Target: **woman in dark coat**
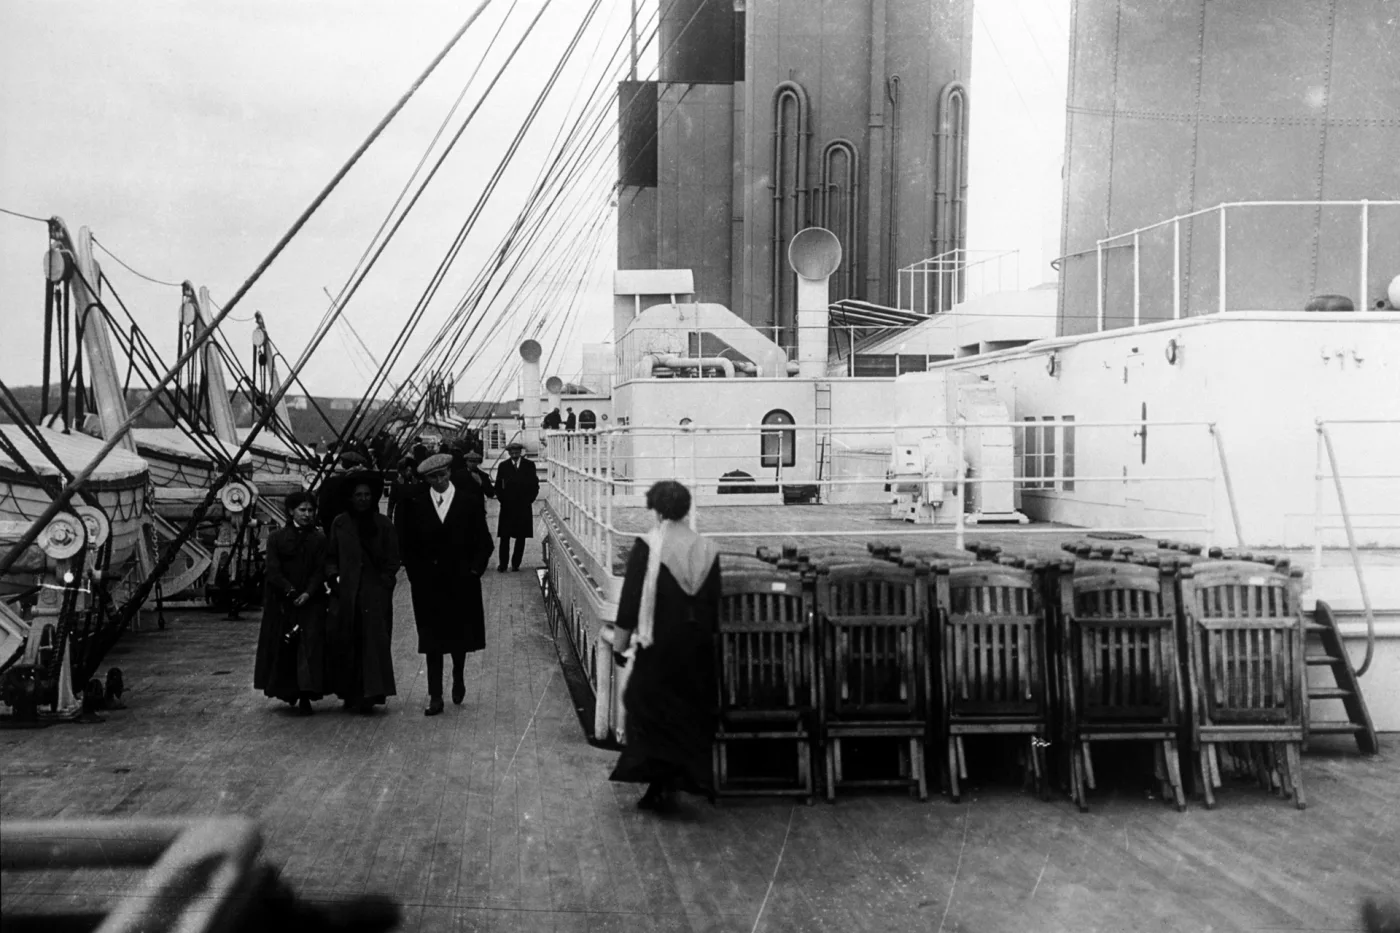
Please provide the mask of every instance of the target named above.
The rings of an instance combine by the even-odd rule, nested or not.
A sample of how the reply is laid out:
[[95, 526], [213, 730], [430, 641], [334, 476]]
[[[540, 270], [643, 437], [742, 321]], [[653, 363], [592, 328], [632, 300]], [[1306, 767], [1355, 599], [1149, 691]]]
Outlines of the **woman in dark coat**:
[[427, 458], [418, 468], [428, 483], [399, 506], [396, 520], [406, 572], [409, 577], [419, 652], [427, 657], [429, 702], [425, 715], [439, 715], [443, 710], [443, 655], [451, 655], [453, 664], [452, 702], [459, 705], [465, 697], [464, 672], [465, 654], [485, 648], [484, 612], [480, 577], [489, 565], [493, 544], [485, 516], [484, 497], [470, 478], [456, 481], [451, 477], [452, 458], [444, 453]]
[[721, 580], [715, 547], [685, 524], [691, 496], [682, 483], [662, 480], [647, 492], [647, 506], [654, 511], [658, 527], [633, 544], [614, 624], [614, 650], [622, 658], [630, 658], [632, 669], [623, 694], [625, 748], [611, 776], [612, 781], [646, 783], [650, 786], [637, 806], [666, 812], [674, 806], [673, 791], [684, 790], [713, 798], [711, 749], [715, 730], [716, 698], [713, 641], [718, 622]]
[[332, 525], [327, 554], [327, 579], [333, 589], [327, 623], [330, 686], [348, 708], [355, 707], [365, 714], [396, 693], [390, 644], [393, 611], [392, 597], [400, 561], [395, 527], [377, 509], [382, 484], [376, 475], [361, 473], [347, 477], [347, 486], [351, 489], [350, 510], [337, 517]]
[[324, 651], [326, 604], [324, 588], [327, 540], [314, 521], [313, 497], [305, 492], [294, 492], [283, 500], [289, 519], [287, 526], [268, 536], [263, 611], [255, 664], [254, 687], [273, 697], [295, 705], [303, 716], [312, 714], [311, 700], [320, 699], [324, 692]]

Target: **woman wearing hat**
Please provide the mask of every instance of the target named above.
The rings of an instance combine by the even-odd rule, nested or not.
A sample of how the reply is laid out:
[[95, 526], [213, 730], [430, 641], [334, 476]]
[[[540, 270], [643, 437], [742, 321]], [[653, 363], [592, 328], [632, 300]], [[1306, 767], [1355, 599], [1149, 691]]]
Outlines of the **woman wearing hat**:
[[299, 491], [286, 496], [284, 504], [289, 524], [268, 536], [263, 611], [255, 662], [254, 687], [267, 695], [295, 705], [300, 715], [312, 714], [311, 700], [320, 699], [324, 691], [324, 646], [326, 603], [324, 590], [327, 538], [315, 524], [312, 495]]
[[359, 472], [345, 477], [350, 493], [350, 509], [338, 516], [332, 524], [327, 555], [327, 580], [333, 589], [327, 625], [331, 687], [346, 705], [367, 714], [396, 693], [390, 644], [393, 610], [392, 599], [400, 558], [395, 527], [377, 510], [383, 483], [375, 473]]
[[626, 745], [609, 779], [650, 785], [637, 807], [665, 812], [673, 808], [675, 791], [684, 790], [713, 798], [712, 758], [716, 697], [713, 640], [718, 625], [721, 582], [718, 554], [712, 544], [685, 523], [691, 504], [690, 492], [679, 482], [667, 480], [652, 485], [645, 500], [657, 523], [652, 531], [636, 541], [630, 553], [614, 623], [613, 647], [624, 665], [631, 661], [632, 670], [623, 694]]

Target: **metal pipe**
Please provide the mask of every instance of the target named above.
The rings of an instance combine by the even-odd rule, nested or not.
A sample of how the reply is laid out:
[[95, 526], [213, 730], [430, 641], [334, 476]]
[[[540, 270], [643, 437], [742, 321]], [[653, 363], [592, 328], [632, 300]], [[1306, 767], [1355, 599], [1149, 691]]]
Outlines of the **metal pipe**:
[[[807, 151], [810, 134], [809, 123], [810, 103], [806, 92], [797, 81], [788, 80], [777, 84], [773, 96], [772, 238], [771, 277], [773, 293], [772, 300], [772, 317], [775, 327], [784, 328], [783, 286], [784, 278], [783, 264], [785, 235], [790, 236], [806, 226]], [[787, 146], [786, 119], [786, 105], [790, 102], [796, 111], [796, 132], [793, 179], [785, 186], [784, 157]], [[790, 193], [795, 203], [790, 223], [785, 223], [783, 207]]]
[[1227, 233], [1226, 205], [1222, 204], [1219, 211], [1219, 259], [1218, 282], [1219, 293], [1218, 298], [1218, 311], [1223, 314], [1226, 310], [1227, 266], [1227, 248], [1226, 244]]
[[884, 205], [885, 131], [884, 118], [886, 87], [885, 79], [886, 55], [886, 0], [872, 0], [871, 5], [868, 110], [867, 170], [869, 174], [867, 189], [868, 215], [866, 219], [866, 279], [862, 298], [878, 303], [886, 300], [881, 288], [883, 217]]
[[[856, 246], [857, 222], [859, 211], [860, 157], [856, 145], [845, 137], [831, 140], [823, 149], [821, 167], [822, 214], [821, 225], [841, 237], [843, 253], [847, 260], [844, 276], [845, 288], [842, 298], [855, 297], [858, 278], [858, 263]], [[838, 154], [845, 156], [843, 215], [841, 219], [841, 232], [834, 229], [833, 193], [841, 187], [832, 178], [835, 159]]]
[[899, 132], [899, 75], [891, 75], [886, 82], [886, 92], [891, 108], [889, 148], [890, 176], [889, 174], [890, 202], [889, 215], [887, 221], [887, 252], [885, 257], [886, 281], [896, 278], [899, 211], [900, 202], [899, 189], [899, 160], [898, 156]]
[[1174, 258], [1173, 297], [1173, 319], [1178, 321], [1181, 317], [1181, 284], [1180, 280], [1181, 270], [1180, 239], [1180, 225], [1179, 221], [1174, 224]]
[[1355, 306], [1358, 310], [1370, 310], [1370, 302], [1367, 296], [1368, 280], [1369, 215], [1368, 202], [1363, 200], [1361, 206], [1360, 279], [1358, 297]]
[[1356, 676], [1360, 677], [1367, 671], [1373, 659], [1374, 647], [1374, 612], [1365, 580], [1353, 527], [1347, 506], [1335, 452], [1325, 423], [1319, 420], [1316, 425], [1325, 446], [1338, 500], [1339, 507], [1347, 538], [1348, 546], [1362, 601], [1367, 627], [1367, 639], [1365, 656], [1361, 664], [1356, 670]]
[[[953, 81], [945, 85], [939, 97], [938, 127], [936, 134], [934, 211], [931, 255], [936, 257], [950, 251], [964, 249], [966, 240], [966, 211], [968, 132], [969, 116], [967, 87], [961, 82]], [[962, 290], [955, 287], [960, 274], [955, 270], [950, 275], [949, 289], [941, 288], [945, 273], [941, 264], [938, 273], [938, 311], [948, 310], [943, 306], [943, 296], [947, 295], [949, 307]]]

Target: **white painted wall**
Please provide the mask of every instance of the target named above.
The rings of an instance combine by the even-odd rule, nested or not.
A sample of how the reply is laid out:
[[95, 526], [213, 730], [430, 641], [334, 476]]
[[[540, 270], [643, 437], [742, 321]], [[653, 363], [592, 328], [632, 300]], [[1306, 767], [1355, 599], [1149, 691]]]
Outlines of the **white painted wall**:
[[[1211, 434], [1203, 427], [1148, 426], [1145, 463], [1137, 426], [1091, 428], [1085, 421], [1139, 421], [1145, 403], [1148, 421], [1210, 421], [1217, 424], [1237, 503], [1246, 546], [1307, 546], [1313, 542], [1317, 418], [1400, 418], [1400, 314], [1311, 315], [1269, 313], [1202, 317], [1067, 340], [1042, 341], [1019, 350], [939, 364], [935, 371], [971, 372], [989, 376], [1018, 419], [1075, 416], [1076, 490], [1023, 493], [1022, 507], [1035, 518], [1081, 524], [1167, 525], [1208, 523], [1214, 508], [1215, 542], [1234, 546], [1224, 481], [1170, 482], [1156, 477], [1214, 474], [1216, 459]], [[1400, 480], [1345, 480], [1346, 495], [1363, 544], [1400, 547]], [[1341, 473], [1400, 473], [1400, 425], [1332, 427]], [[1179, 348], [1175, 365], [1165, 358], [1171, 340]], [[1335, 497], [1328, 488], [1323, 508], [1336, 511]], [[1328, 546], [1343, 543], [1340, 530], [1326, 536]], [[1047, 372], [1053, 354], [1057, 374]]]

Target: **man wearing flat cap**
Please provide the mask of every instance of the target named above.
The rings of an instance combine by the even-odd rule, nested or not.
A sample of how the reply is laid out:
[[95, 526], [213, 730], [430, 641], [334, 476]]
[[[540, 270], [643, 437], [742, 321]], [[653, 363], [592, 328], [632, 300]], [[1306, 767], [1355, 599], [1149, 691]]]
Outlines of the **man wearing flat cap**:
[[482, 495], [452, 479], [452, 457], [448, 454], [434, 454], [422, 460], [417, 469], [427, 482], [398, 507], [395, 519], [403, 563], [409, 579], [420, 653], [427, 659], [429, 703], [424, 715], [433, 716], [443, 712], [443, 654], [451, 654], [453, 664], [452, 701], [460, 706], [465, 696], [464, 667], [466, 653], [485, 648], [484, 613], [480, 578], [489, 564], [492, 546]]
[[[539, 493], [539, 482], [535, 464], [523, 456], [523, 445], [517, 441], [507, 445], [509, 459], [498, 465], [495, 483], [496, 496], [500, 504], [497, 534], [500, 539], [497, 572], [505, 572], [509, 556], [511, 569], [518, 571], [522, 562], [526, 540], [533, 536], [533, 514], [532, 505]], [[512, 551], [511, 544], [513, 538], [515, 543]]]
[[468, 450], [464, 456], [464, 464], [458, 471], [454, 471], [454, 480], [460, 477], [470, 482], [487, 498], [495, 498], [496, 494], [494, 485], [489, 475], [481, 467], [483, 456], [478, 450]]

